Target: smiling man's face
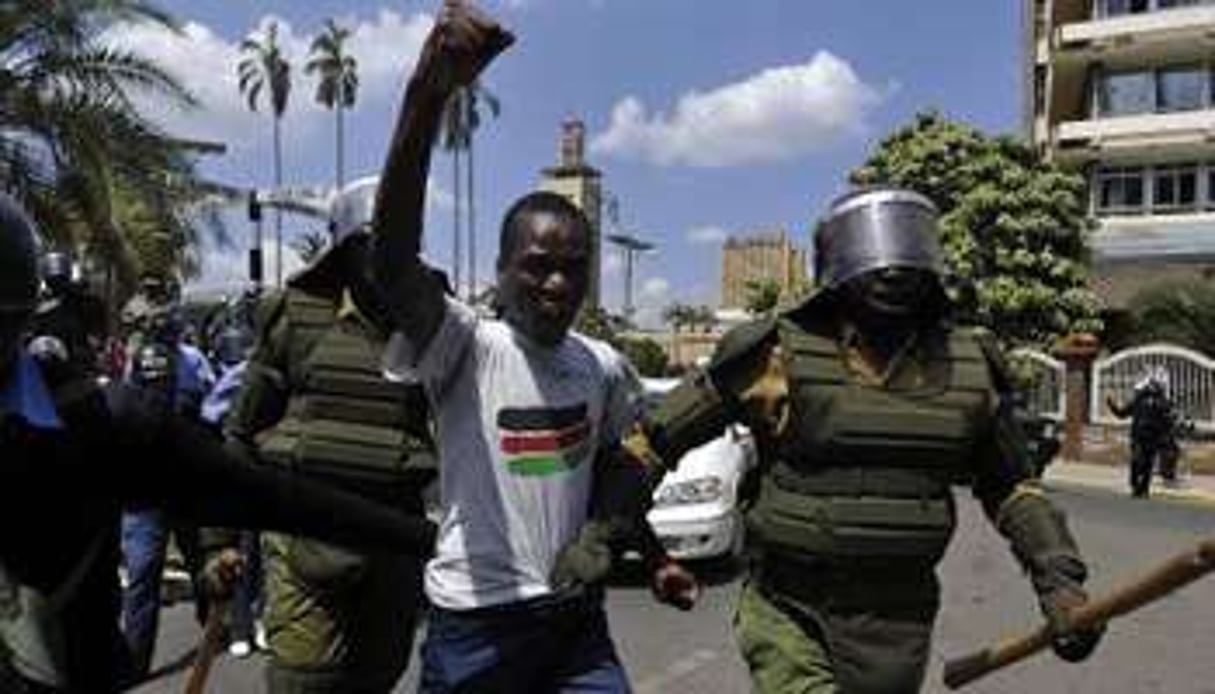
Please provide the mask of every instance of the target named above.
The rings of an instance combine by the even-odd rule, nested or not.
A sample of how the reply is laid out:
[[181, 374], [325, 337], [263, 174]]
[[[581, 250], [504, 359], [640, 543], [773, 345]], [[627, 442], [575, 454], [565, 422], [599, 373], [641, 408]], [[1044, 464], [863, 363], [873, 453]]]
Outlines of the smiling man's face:
[[559, 343], [572, 325], [586, 293], [590, 261], [589, 233], [576, 218], [547, 211], [531, 211], [523, 214], [517, 221], [520, 226], [515, 242], [507, 257], [500, 260], [498, 278], [503, 318], [520, 332], [542, 344], [553, 346]]

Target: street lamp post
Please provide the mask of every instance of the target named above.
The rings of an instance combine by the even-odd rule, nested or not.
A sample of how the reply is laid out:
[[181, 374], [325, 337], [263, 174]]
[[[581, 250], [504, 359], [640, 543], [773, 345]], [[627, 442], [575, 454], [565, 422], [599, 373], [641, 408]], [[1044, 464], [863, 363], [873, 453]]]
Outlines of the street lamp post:
[[624, 305], [623, 310], [626, 321], [631, 324], [634, 311], [633, 298], [633, 272], [635, 256], [640, 253], [648, 252], [655, 248], [654, 244], [642, 240], [626, 234], [613, 234], [606, 237], [609, 242], [623, 250], [625, 263], [624, 284]]

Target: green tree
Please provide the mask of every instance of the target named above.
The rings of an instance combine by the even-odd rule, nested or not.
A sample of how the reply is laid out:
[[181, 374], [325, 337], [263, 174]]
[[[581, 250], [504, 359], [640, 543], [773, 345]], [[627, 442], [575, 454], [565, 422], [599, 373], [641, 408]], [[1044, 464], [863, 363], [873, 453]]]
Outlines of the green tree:
[[1007, 343], [1045, 346], [1069, 332], [1100, 332], [1100, 300], [1087, 287], [1089, 264], [1088, 239], [1094, 224], [1086, 216], [1085, 182], [1081, 176], [1040, 161], [1027, 144], [1010, 137], [990, 137], [967, 125], [949, 120], [935, 112], [926, 112], [882, 141], [868, 161], [850, 175], [854, 185], [891, 184], [914, 189], [932, 199], [941, 210], [941, 230], [953, 297], [963, 320], [986, 326]]
[[[239, 48], [243, 56], [237, 67], [240, 91], [245, 96], [250, 110], [256, 112], [264, 94], [269, 103], [273, 127], [273, 162], [274, 184], [276, 189], [282, 188], [281, 120], [288, 104], [291, 85], [291, 65], [284, 55], [278, 40], [278, 24], [271, 21], [262, 37], [246, 37]], [[275, 207], [275, 230], [278, 261], [276, 265], [276, 284], [282, 286], [283, 249], [282, 226], [282, 210]]]
[[322, 33], [313, 39], [310, 49], [310, 58], [304, 69], [306, 74], [318, 74], [318, 81], [315, 96], [316, 102], [335, 112], [335, 186], [339, 191], [344, 183], [344, 144], [343, 111], [354, 107], [359, 85], [356, 59], [346, 51], [346, 44], [351, 34], [350, 30], [339, 25], [331, 18], [326, 20]]
[[331, 238], [328, 233], [317, 231], [309, 231], [299, 236], [291, 245], [292, 249], [296, 252], [305, 264], [310, 264], [320, 256], [329, 246]]
[[576, 319], [574, 328], [583, 334], [612, 344], [616, 343], [619, 334], [627, 328], [624, 319], [600, 307], [584, 307]]
[[670, 326], [673, 333], [677, 334], [685, 327], [690, 327], [694, 324], [696, 317], [696, 308], [690, 305], [678, 302], [674, 302], [666, 307], [662, 313], [662, 320]]
[[1129, 332], [1124, 344], [1112, 344], [1110, 348], [1118, 348], [1156, 341], [1168, 342], [1191, 348], [1209, 355], [1215, 355], [1215, 287], [1207, 280], [1190, 279], [1160, 282], [1145, 287], [1132, 296], [1127, 305]]
[[763, 316], [770, 315], [779, 305], [781, 297], [781, 288], [779, 282], [770, 278], [750, 281], [746, 284], [745, 308], [747, 312], [755, 316]]
[[[447, 102], [442, 119], [443, 130], [440, 145], [451, 154], [453, 165], [453, 278], [455, 289], [459, 293], [461, 270], [461, 260], [462, 210], [467, 216], [468, 245], [467, 250], [468, 284], [468, 296], [476, 292], [476, 236], [474, 183], [475, 179], [474, 140], [486, 112], [495, 118], [499, 115], [501, 106], [498, 98], [481, 84], [478, 79], [470, 84], [456, 89]], [[462, 184], [462, 167], [466, 178]], [[466, 163], [461, 166], [462, 156]]]
[[667, 373], [668, 359], [666, 354], [661, 345], [653, 339], [646, 337], [621, 337], [617, 343], [617, 347], [621, 352], [634, 366], [640, 375], [644, 377], [662, 377]]
[[[149, 3], [136, 0], [12, 0], [0, 4], [0, 188], [14, 194], [31, 213], [52, 245], [86, 250], [88, 265], [104, 270], [110, 288], [131, 289], [145, 259], [137, 252], [141, 233], [172, 239], [178, 250], [196, 241], [199, 227], [187, 204], [200, 196], [190, 143], [173, 138], [147, 119], [136, 104], [151, 97], [172, 108], [189, 109], [197, 104], [193, 96], [161, 66], [135, 53], [106, 44], [104, 34], [116, 26], [133, 23], [150, 24], [177, 31], [173, 18]], [[171, 264], [181, 253], [160, 254]]]
[[706, 305], [694, 305], [689, 315], [690, 324], [693, 329], [699, 329], [704, 332], [708, 332], [716, 325], [717, 321], [716, 314], [713, 309]]

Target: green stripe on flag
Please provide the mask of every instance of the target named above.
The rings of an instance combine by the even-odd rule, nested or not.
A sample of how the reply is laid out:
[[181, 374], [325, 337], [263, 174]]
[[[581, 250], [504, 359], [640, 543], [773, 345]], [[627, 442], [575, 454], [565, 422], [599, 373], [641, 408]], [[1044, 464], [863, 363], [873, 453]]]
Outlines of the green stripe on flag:
[[513, 459], [508, 462], [508, 467], [512, 474], [523, 476], [546, 476], [566, 471], [568, 468], [563, 458], [558, 456], [545, 456], [541, 457], [526, 457]]

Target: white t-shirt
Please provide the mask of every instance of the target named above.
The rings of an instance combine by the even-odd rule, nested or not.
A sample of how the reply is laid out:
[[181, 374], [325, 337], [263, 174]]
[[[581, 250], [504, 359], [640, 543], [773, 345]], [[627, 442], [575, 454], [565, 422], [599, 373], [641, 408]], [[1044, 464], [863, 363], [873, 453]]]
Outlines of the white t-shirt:
[[441, 463], [440, 485], [442, 514], [435, 557], [426, 566], [425, 587], [431, 602], [446, 609], [467, 609], [504, 604], [552, 593], [549, 577], [557, 552], [573, 538], [586, 520], [591, 493], [594, 457], [602, 444], [614, 444], [640, 410], [640, 384], [628, 361], [605, 343], [571, 332], [557, 347], [540, 346], [501, 321], [480, 318], [465, 304], [448, 299], [445, 320], [423, 354], [417, 356], [402, 333], [395, 333], [386, 348], [384, 370], [399, 377], [416, 377], [425, 387], [434, 412]]

